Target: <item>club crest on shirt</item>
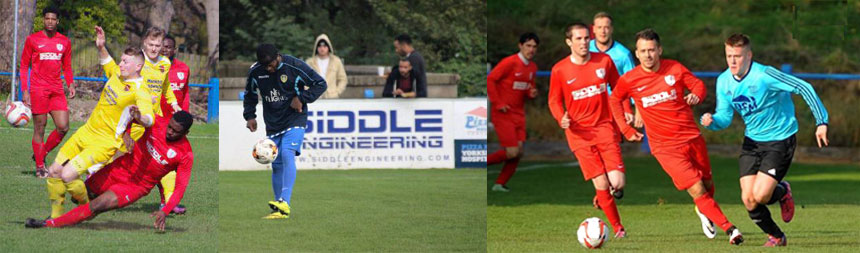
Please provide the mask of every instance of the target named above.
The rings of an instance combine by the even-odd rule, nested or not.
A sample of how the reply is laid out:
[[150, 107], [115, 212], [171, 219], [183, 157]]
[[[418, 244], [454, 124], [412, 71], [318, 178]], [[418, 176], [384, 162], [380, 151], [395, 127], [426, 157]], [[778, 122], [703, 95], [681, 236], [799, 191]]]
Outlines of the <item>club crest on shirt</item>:
[[160, 65], [159, 68], [160, 72], [164, 73], [165, 72], [165, 68], [164, 65]]
[[605, 68], [600, 68], [596, 70], [596, 74], [598, 78], [603, 79], [604, 79], [605, 75]]
[[186, 75], [182, 72], [178, 72], [177, 75], [177, 76], [180, 80], [184, 80], [185, 76]]
[[280, 76], [280, 79], [282, 83], [286, 83], [288, 80], [288, 79], [287, 75], [284, 74]]
[[176, 151], [175, 151], [172, 149], [168, 149], [167, 154], [166, 152], [167, 158], [173, 159], [171, 158], [173, 158], [177, 155]]
[[56, 46], [57, 50], [62, 51], [63, 49], [63, 45], [61, 44], [56, 44]]
[[664, 81], [665, 81], [667, 85], [672, 86], [675, 84], [676, 80], [674, 76], [672, 75], [667, 75], [664, 77]]

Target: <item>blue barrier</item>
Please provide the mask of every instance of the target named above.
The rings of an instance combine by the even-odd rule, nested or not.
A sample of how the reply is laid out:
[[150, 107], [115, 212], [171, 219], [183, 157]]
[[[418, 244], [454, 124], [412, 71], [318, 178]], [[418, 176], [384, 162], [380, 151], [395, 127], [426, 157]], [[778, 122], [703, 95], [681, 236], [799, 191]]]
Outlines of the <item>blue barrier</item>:
[[[209, 83], [203, 84], [192, 83], [188, 86], [195, 87], [208, 88], [209, 90], [207, 96], [208, 101], [207, 110], [207, 122], [217, 122], [219, 113], [218, 101], [219, 97], [219, 78], [210, 78]], [[103, 82], [107, 82], [108, 79], [105, 77], [82, 77], [78, 76], [73, 78], [73, 80], [78, 81], [86, 81]], [[13, 73], [9, 72], [0, 72], [0, 76], [13, 76]], [[17, 98], [21, 98], [21, 90], [19, 85], [17, 91]], [[60, 77], [63, 79], [65, 77]]]
[[[860, 80], [860, 74], [831, 73], [792, 73], [793, 68], [791, 64], [781, 64], [781, 71], [794, 76], [801, 79], [822, 80]], [[723, 72], [698, 71], [694, 71], [693, 74], [700, 78], [716, 78]], [[537, 71], [537, 77], [549, 77], [551, 73], [550, 71]]]

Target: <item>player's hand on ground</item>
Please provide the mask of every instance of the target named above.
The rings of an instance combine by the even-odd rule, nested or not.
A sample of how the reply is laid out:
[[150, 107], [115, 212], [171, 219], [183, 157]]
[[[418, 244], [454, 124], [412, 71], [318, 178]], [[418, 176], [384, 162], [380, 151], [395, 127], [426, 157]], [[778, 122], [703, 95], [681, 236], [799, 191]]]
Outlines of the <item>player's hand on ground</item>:
[[570, 119], [566, 112], [565, 114], [562, 118], [559, 123], [561, 128], [565, 129], [569, 128], [570, 124]]
[[707, 127], [711, 125], [713, 121], [711, 113], [706, 113], [702, 115], [700, 122], [703, 126]]
[[630, 113], [626, 113], [625, 111], [624, 116], [625, 120], [625, 124], [629, 124], [628, 125], [634, 122], [634, 115]]
[[105, 44], [105, 35], [103, 29], [99, 26], [95, 26], [96, 42], [96, 46], [99, 48], [103, 48]]
[[76, 93], [75, 86], [76, 86], [74, 82], [73, 82], [68, 85], [69, 92], [69, 97], [70, 99], [75, 97]]
[[641, 114], [639, 110], [637, 110], [634, 116], [634, 121], [633, 126], [636, 128], [640, 128], [644, 127], [644, 122], [642, 118]]
[[529, 97], [532, 98], [536, 98], [538, 95], [538, 90], [536, 88], [532, 87], [529, 91]]
[[290, 107], [294, 109], [298, 112], [302, 112], [303, 103], [299, 100], [297, 96], [292, 99], [290, 106]]
[[160, 210], [158, 210], [151, 214], [151, 217], [155, 217], [154, 225], [155, 229], [159, 230], [160, 231], [165, 231], [166, 218], [166, 214]]
[[29, 107], [31, 106], [30, 101], [30, 97], [29, 92], [23, 92], [22, 101], [25, 105]]
[[246, 126], [251, 132], [255, 132], [257, 129], [257, 124], [256, 119], [248, 119], [246, 122]]
[[829, 142], [827, 138], [827, 132], [828, 126], [826, 125], [819, 125], [816, 130], [815, 134], [818, 144], [819, 148], [830, 145], [829, 144]]
[[685, 100], [688, 105], [695, 105], [701, 102], [699, 97], [696, 95], [692, 93], [690, 93], [684, 97]]
[[634, 131], [633, 136], [629, 137], [627, 137], [627, 140], [633, 142], [637, 142], [642, 141], [642, 140], [644, 136], [643, 134], [637, 131]]

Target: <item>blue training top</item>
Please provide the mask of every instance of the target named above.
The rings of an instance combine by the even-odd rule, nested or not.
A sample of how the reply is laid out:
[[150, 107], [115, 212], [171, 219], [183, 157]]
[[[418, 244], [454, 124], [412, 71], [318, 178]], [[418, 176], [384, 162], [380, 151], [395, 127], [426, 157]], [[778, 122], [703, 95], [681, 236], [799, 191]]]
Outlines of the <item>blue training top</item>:
[[712, 124], [706, 128], [712, 130], [720, 130], [730, 126], [735, 110], [740, 114], [746, 124], [745, 135], [751, 139], [760, 142], [784, 140], [797, 132], [798, 126], [790, 93], [801, 95], [809, 106], [816, 121], [816, 125], [828, 124], [828, 114], [820, 99], [810, 84], [793, 76], [784, 73], [770, 66], [762, 65], [753, 61], [748, 72], [741, 80], [736, 80], [728, 68], [717, 79], [716, 94], [717, 105]]

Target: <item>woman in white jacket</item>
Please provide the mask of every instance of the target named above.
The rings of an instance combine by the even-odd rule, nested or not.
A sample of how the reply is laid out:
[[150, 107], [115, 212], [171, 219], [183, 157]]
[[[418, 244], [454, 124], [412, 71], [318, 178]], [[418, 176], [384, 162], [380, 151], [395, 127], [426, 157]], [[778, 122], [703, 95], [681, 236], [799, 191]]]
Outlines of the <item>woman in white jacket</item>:
[[338, 98], [342, 92], [343, 93], [346, 88], [347, 82], [347, 76], [341, 59], [334, 54], [334, 50], [331, 42], [326, 34], [321, 34], [315, 39], [313, 56], [305, 61], [308, 65], [316, 71], [319, 75], [323, 77], [328, 85], [328, 89], [323, 94], [320, 98]]

